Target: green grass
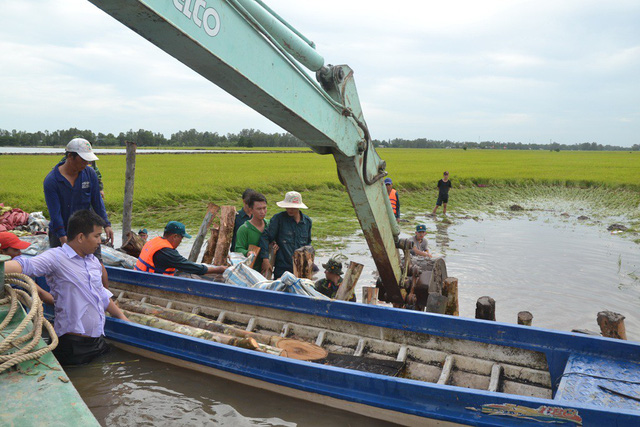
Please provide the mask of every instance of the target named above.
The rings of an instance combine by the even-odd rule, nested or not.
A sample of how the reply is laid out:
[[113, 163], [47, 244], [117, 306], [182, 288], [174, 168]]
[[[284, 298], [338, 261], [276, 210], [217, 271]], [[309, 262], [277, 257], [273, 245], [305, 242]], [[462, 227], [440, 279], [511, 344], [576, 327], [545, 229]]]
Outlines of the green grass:
[[[582, 201], [593, 206], [614, 211], [637, 219], [640, 215], [640, 152], [553, 152], [541, 151], [435, 150], [381, 149], [380, 156], [387, 161], [389, 173], [400, 193], [402, 208], [408, 219], [431, 210], [435, 201], [435, 184], [445, 169], [449, 170], [454, 187], [451, 194], [450, 212], [454, 214], [477, 210], [487, 212], [502, 209], [509, 203], [538, 198], [559, 198]], [[333, 157], [304, 153], [233, 154], [200, 154], [167, 154], [141, 155], [137, 157], [134, 208], [134, 227], [161, 228], [168, 220], [177, 219], [185, 222], [191, 231], [196, 231], [202, 219], [207, 202], [240, 206], [239, 195], [247, 186], [263, 192], [269, 200], [269, 216], [279, 211], [275, 204], [289, 190], [301, 191], [314, 221], [314, 238], [350, 235], [359, 227], [347, 195], [338, 181]], [[0, 202], [29, 211], [46, 210], [41, 182], [60, 156], [20, 156], [0, 156]], [[104, 155], [98, 163], [105, 181], [106, 206], [114, 222], [120, 221], [123, 200], [125, 156]]]

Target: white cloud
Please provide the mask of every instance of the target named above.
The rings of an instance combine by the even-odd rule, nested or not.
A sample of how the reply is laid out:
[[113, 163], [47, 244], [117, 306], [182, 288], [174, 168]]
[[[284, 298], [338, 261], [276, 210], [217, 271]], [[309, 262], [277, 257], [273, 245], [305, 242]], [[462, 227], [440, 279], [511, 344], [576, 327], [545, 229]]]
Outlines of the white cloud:
[[[591, 0], [450, 1], [446, 2], [407, 0], [381, 5], [363, 1], [336, 0], [314, 3], [287, 0], [271, 0], [269, 5], [315, 43], [328, 64], [348, 63], [354, 70], [364, 113], [375, 138], [416, 137], [476, 141], [480, 132], [502, 141], [554, 140], [566, 143], [597, 141], [604, 144], [631, 145], [639, 142], [640, 118], [638, 111], [640, 63], [640, 4], [636, 1], [617, 0], [606, 2]], [[193, 128], [224, 133], [255, 127], [271, 133], [279, 128], [84, 0], [41, 1], [3, 2], [0, 17], [0, 128], [34, 130], [86, 126], [103, 133], [142, 128], [168, 133]]]

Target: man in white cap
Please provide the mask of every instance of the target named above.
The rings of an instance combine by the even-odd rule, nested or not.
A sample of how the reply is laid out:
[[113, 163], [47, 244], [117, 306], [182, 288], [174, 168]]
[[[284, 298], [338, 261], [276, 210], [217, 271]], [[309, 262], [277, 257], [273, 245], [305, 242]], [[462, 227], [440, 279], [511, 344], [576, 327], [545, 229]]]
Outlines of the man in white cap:
[[[104, 230], [109, 241], [113, 242], [113, 233], [100, 192], [100, 188], [97, 175], [92, 168], [86, 168], [89, 163], [99, 159], [94, 153], [90, 143], [84, 138], [74, 138], [66, 146], [65, 161], [58, 163], [44, 179], [44, 194], [51, 221], [49, 227], [49, 239], [51, 247], [58, 247], [67, 242], [67, 223], [74, 212], [85, 209], [91, 209], [101, 217], [106, 223]], [[96, 255], [100, 259], [99, 248]]]
[[275, 215], [271, 219], [260, 240], [260, 252], [259, 257], [263, 259], [262, 264], [262, 269], [263, 273], [271, 269], [272, 267], [268, 259], [269, 250], [268, 249], [270, 243], [275, 242], [278, 248], [276, 253], [274, 277], [278, 278], [286, 271], [293, 272], [293, 254], [295, 250], [311, 243], [311, 233], [312, 223], [311, 219], [299, 210], [308, 208], [303, 202], [300, 193], [292, 191], [285, 194], [285, 200], [276, 203], [279, 207], [287, 209]]

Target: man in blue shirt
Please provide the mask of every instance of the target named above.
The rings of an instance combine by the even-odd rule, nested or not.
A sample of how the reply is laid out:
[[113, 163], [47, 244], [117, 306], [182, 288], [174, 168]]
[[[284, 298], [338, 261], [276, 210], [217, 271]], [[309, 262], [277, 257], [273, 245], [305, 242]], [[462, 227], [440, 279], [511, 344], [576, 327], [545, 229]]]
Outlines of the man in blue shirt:
[[104, 230], [108, 240], [113, 242], [113, 233], [100, 192], [100, 186], [94, 169], [86, 167], [89, 163], [98, 159], [88, 141], [82, 138], [75, 138], [66, 145], [66, 161], [56, 165], [44, 180], [44, 194], [51, 221], [49, 227], [49, 238], [51, 247], [57, 247], [67, 242], [67, 224], [72, 214], [78, 210], [91, 209], [99, 215], [105, 222], [106, 226]]
[[306, 215], [299, 210], [308, 208], [302, 201], [301, 195], [297, 192], [287, 192], [284, 200], [276, 203], [280, 207], [287, 209], [275, 215], [271, 219], [268, 226], [263, 233], [260, 240], [260, 252], [259, 257], [263, 259], [262, 266], [263, 274], [272, 268], [268, 259], [269, 251], [269, 244], [275, 242], [277, 248], [275, 264], [274, 278], [278, 278], [286, 271], [293, 272], [293, 254], [295, 250], [311, 243], [311, 236], [312, 220]]

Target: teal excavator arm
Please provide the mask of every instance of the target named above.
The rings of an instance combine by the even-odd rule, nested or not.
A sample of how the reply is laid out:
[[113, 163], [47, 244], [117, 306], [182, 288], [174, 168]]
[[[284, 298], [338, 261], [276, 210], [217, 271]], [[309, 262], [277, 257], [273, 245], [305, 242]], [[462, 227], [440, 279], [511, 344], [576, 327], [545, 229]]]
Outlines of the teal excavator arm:
[[[96, 6], [203, 76], [309, 145], [316, 153], [333, 155], [337, 164], [338, 174], [349, 195], [381, 278], [387, 300], [399, 305], [404, 303], [400, 288], [401, 269], [398, 248], [407, 246], [407, 241], [398, 238], [399, 231], [382, 178], [386, 175], [384, 162], [375, 151], [364, 119], [351, 69], [345, 65], [326, 65], [313, 44], [289, 25], [260, 0], [89, 0]], [[316, 81], [303, 67], [315, 73]]]

